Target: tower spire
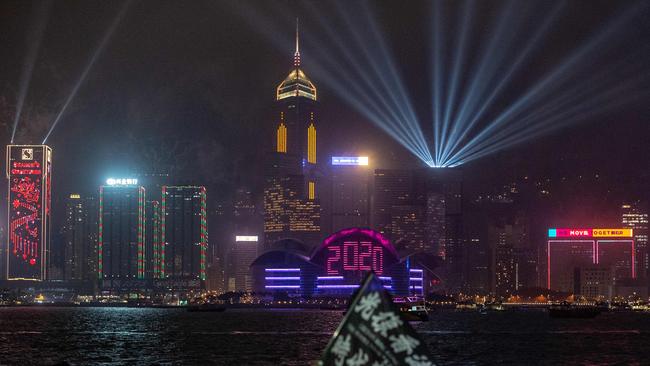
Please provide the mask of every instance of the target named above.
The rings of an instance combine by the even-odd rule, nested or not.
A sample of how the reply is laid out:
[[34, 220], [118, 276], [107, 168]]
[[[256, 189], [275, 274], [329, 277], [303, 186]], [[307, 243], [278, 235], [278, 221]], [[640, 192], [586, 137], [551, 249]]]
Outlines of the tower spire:
[[296, 26], [295, 43], [294, 64], [295, 68], [300, 66], [300, 61], [299, 40], [299, 19], [297, 16], [296, 21]]

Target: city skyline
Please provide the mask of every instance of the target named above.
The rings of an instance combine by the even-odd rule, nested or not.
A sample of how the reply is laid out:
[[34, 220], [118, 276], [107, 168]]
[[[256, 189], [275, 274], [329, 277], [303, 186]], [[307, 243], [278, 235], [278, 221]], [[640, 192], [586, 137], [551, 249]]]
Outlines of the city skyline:
[[[90, 193], [109, 176], [121, 176], [137, 172], [170, 174], [182, 183], [203, 184], [220, 192], [232, 192], [242, 183], [257, 190], [263, 183], [254, 173], [262, 152], [237, 148], [252, 136], [261, 144], [257, 132], [271, 127], [260, 122], [269, 118], [269, 110], [273, 103], [268, 93], [285, 74], [293, 59], [295, 16], [301, 16], [304, 40], [302, 59], [307, 66], [323, 51], [313, 47], [320, 34], [309, 8], [300, 3], [294, 15], [272, 22], [283, 31], [275, 34], [281, 42], [270, 42], [246, 22], [234, 23], [237, 16], [215, 22], [226, 33], [246, 40], [240, 48], [222, 41], [211, 43], [214, 32], [205, 32], [200, 24], [187, 25], [181, 15], [176, 20], [201, 35], [201, 41], [186, 52], [199, 52], [199, 45], [208, 47], [209, 53], [194, 60], [197, 66], [185, 65], [186, 57], [169, 59], [173, 66], [188, 78], [206, 77], [206, 97], [196, 93], [193, 87], [159, 67], [147, 71], [138, 60], [152, 57], [135, 50], [140, 39], [125, 38], [147, 7], [147, 3], [134, 3], [131, 7], [102, 54], [51, 139], [58, 156], [65, 156], [64, 169], [72, 174], [52, 177], [63, 195], [77, 191]], [[611, 115], [594, 118], [591, 122], [568, 128], [527, 144], [499, 153], [499, 159], [486, 157], [466, 170], [481, 177], [490, 185], [505, 184], [502, 177], [510, 179], [532, 176], [555, 179], [568, 175], [599, 174], [603, 185], [624, 195], [649, 181], [646, 173], [636, 174], [634, 167], [642, 162], [644, 134], [634, 131], [643, 131], [645, 107], [638, 103]], [[50, 116], [60, 109], [56, 101], [68, 95], [67, 87], [76, 80], [74, 64], [83, 64], [102, 32], [100, 24], [108, 22], [118, 9], [90, 5], [88, 9], [99, 23], [91, 30], [74, 35], [81, 38], [88, 51], [76, 53], [75, 61], [65, 65], [59, 61], [61, 52], [73, 52], [72, 45], [52, 49], [48, 44], [64, 46], [58, 39], [45, 38], [36, 63], [32, 87], [26, 104], [44, 112], [34, 116], [31, 123], [21, 122], [18, 127], [17, 141], [21, 143], [39, 143]], [[407, 150], [371, 124], [332, 89], [329, 83], [323, 83], [320, 69], [313, 62], [305, 69], [310, 76], [320, 78], [321, 99], [328, 101], [321, 113], [328, 125], [318, 137], [331, 142], [323, 146], [325, 155], [372, 155], [373, 160], [391, 166], [402, 163], [420, 165]], [[560, 29], [583, 36], [596, 31], [598, 20], [623, 10], [611, 4], [598, 3], [587, 13], [579, 13], [572, 5], [565, 9], [563, 21], [583, 21], [586, 29], [574, 30], [560, 22]], [[385, 29], [396, 54], [405, 54], [405, 64], [420, 64], [429, 57], [408, 57], [415, 52], [414, 43], [426, 40], [427, 32], [419, 25], [414, 27], [407, 38]], [[22, 38], [38, 20], [31, 15], [39, 8], [21, 6], [12, 10], [29, 21], [4, 33], [11, 39], [11, 52], [19, 61], [24, 50]], [[19, 63], [2, 68], [8, 72], [3, 76], [7, 128], [11, 130], [12, 113], [15, 109], [15, 92], [7, 86], [18, 83]], [[134, 102], [142, 99], [157, 82], [150, 78], [155, 75], [169, 75], [165, 84], [177, 84], [174, 88], [164, 88], [160, 98], [144, 103]], [[415, 105], [424, 112], [432, 104], [422, 96], [430, 94], [421, 83], [413, 81]], [[50, 85], [53, 81], [43, 68], [59, 68], [61, 72], [50, 97], [44, 97], [37, 91], [40, 85]], [[175, 40], [183, 39], [180, 34], [150, 46], [160, 54], [172, 54], [177, 48]], [[65, 5], [57, 4], [50, 10], [54, 13], [47, 23], [48, 33], [66, 26], [57, 20], [56, 13], [69, 11]], [[168, 7], [162, 7], [144, 19], [155, 22], [170, 16]], [[223, 61], [232, 69], [210, 73], [211, 59]], [[106, 76], [116, 72], [139, 82], [121, 82], [106, 80]], [[398, 24], [409, 23], [409, 15], [395, 10], [396, 17], [389, 22]], [[235, 108], [234, 99], [249, 96], [250, 109]], [[632, 180], [621, 189], [616, 178], [622, 174], [632, 176]], [[394, 9], [388, 4], [373, 10], [380, 16]], [[557, 60], [564, 54], [559, 46], [548, 46]], [[138, 55], [125, 64], [114, 55], [126, 54]], [[521, 155], [533, 156], [538, 163], [533, 166], [520, 159]], [[187, 17], [207, 4], [200, 3], [187, 8]], [[428, 68], [419, 66], [405, 70], [405, 81], [409, 82], [413, 70]], [[237, 15], [239, 10], [226, 6], [222, 17], [228, 14]], [[79, 144], [56, 146], [70, 138], [78, 140]], [[189, 123], [194, 127], [179, 132], [175, 127]], [[567, 48], [580, 42], [567, 35]], [[165, 132], [160, 136], [147, 135], [153, 128]], [[222, 131], [218, 133], [198, 134], [194, 130]], [[561, 152], [551, 146], [563, 145], [569, 150]], [[493, 13], [489, 8], [483, 10], [490, 21]], [[349, 132], [344, 135], [332, 132], [344, 129]], [[218, 86], [220, 80], [227, 82], [225, 89]], [[75, 131], [83, 126], [84, 133], [78, 136]], [[593, 156], [585, 165], [584, 155]], [[417, 3], [417, 7], [426, 9], [425, 3]], [[599, 145], [609, 146], [608, 150], [598, 149]], [[104, 98], [94, 98], [100, 90]], [[176, 131], [175, 140], [167, 137]], [[477, 192], [482, 187], [469, 187]], [[188, 171], [200, 172], [196, 177]], [[72, 11], [69, 16], [80, 16]]]
[[184, 2], [145, 0], [1, 0], [0, 11], [0, 145], [6, 146], [0, 204], [0, 364], [125, 364], [374, 366], [644, 364], [649, 356], [645, 339], [650, 329], [650, 1], [492, 0], [196, 0]]
[[[313, 57], [323, 51], [315, 48], [310, 33], [301, 35], [299, 18], [295, 18], [293, 52], [286, 52], [286, 62], [275, 62], [267, 66], [272, 69], [278, 64], [290, 65], [290, 73], [275, 88], [275, 103], [262, 103], [265, 124], [257, 129], [264, 137], [257, 148], [243, 154], [266, 155], [249, 166], [243, 165], [233, 170], [237, 180], [223, 193], [207, 171], [191, 173], [176, 169], [187, 164], [182, 159], [192, 159], [178, 142], [172, 142], [176, 151], [165, 151], [168, 146], [163, 143], [157, 147], [140, 147], [140, 140], [134, 140], [134, 150], [127, 151], [138, 161], [140, 153], [149, 163], [114, 169], [114, 165], [101, 174], [116, 172], [123, 174], [103, 176], [130, 177], [116, 180], [109, 178], [99, 192], [99, 210], [103, 208], [104, 190], [119, 189], [119, 185], [140, 185], [138, 225], [149, 228], [146, 234], [138, 233], [137, 252], [132, 253], [129, 268], [137, 265], [137, 276], [130, 271], [122, 277], [164, 278], [165, 267], [186, 266], [181, 256], [165, 265], [163, 252], [180, 244], [165, 242], [165, 192], [175, 186], [204, 185], [220, 193], [208, 200], [203, 186], [203, 203], [206, 238], [208, 221], [235, 222], [247, 232], [261, 237], [259, 251], [270, 250], [276, 241], [287, 238], [297, 238], [309, 247], [315, 247], [328, 233], [354, 226], [373, 228], [411, 250], [417, 249], [442, 258], [447, 264], [445, 284], [456, 291], [472, 289], [468, 268], [487, 268], [492, 279], [482, 278], [474, 287], [497, 293], [509, 293], [521, 287], [544, 286], [542, 270], [532, 274], [524, 268], [514, 267], [527, 262], [534, 267], [543, 264], [536, 258], [545, 244], [540, 238], [546, 227], [560, 222], [576, 226], [613, 224], [619, 222], [618, 207], [646, 200], [641, 189], [627, 196], [614, 193], [605, 201], [595, 202], [595, 197], [604, 191], [611, 192], [606, 175], [611, 172], [598, 164], [567, 173], [561, 166], [548, 176], [510, 175], [509, 180], [475, 182], [476, 174], [491, 175], [470, 162], [457, 168], [427, 168], [406, 154], [413, 146], [390, 143], [348, 150], [337, 143], [340, 127], [330, 124], [328, 111], [349, 108], [349, 104], [335, 97], [327, 100], [327, 92], [336, 92], [331, 83], [325, 83], [325, 102], [319, 90], [320, 80], [310, 80], [311, 67], [321, 76], [322, 61]], [[80, 230], [83, 237], [88, 229], [73, 229], [62, 220], [63, 215], [54, 215], [56, 232], [64, 233], [66, 242], [59, 235], [52, 250], [53, 263], [57, 263], [54, 277], [80, 279], [82, 264], [71, 263], [71, 257], [79, 257], [80, 253], [99, 253], [98, 270], [103, 279], [103, 221], [100, 213], [97, 249], [81, 248], [68, 237]], [[512, 213], [492, 218], [496, 226], [489, 228], [489, 235], [481, 238], [472, 236], [463, 216], [491, 203], [510, 203]], [[202, 248], [200, 280], [205, 281], [209, 266], [217, 266], [221, 272], [220, 286], [228, 287], [227, 260], [230, 252], [228, 240], [212, 239], [213, 249]], [[74, 195], [92, 198], [97, 191], [88, 184], [94, 179], [78, 181], [70, 188], [58, 188], [54, 173], [55, 211]], [[228, 196], [243, 189], [249, 191], [246, 205], [253, 210], [240, 218], [236, 212], [218, 218], [219, 207], [236, 210], [237, 202]], [[106, 43], [120, 23], [131, 4], [126, 1], [106, 34]], [[356, 175], [348, 173], [345, 183], [340, 165], [358, 165]], [[393, 146], [392, 158], [381, 158], [377, 153], [385, 146]], [[509, 160], [507, 149], [494, 164], [502, 169], [506, 166], [499, 162]], [[341, 212], [342, 200], [357, 200], [346, 212]], [[638, 257], [643, 263], [647, 262], [646, 244], [641, 240], [642, 254]], [[252, 176], [242, 173], [256, 167], [265, 173]], [[566, 204], [578, 186], [586, 191]], [[526, 211], [543, 206], [542, 215], [536, 216]], [[242, 233], [217, 230], [218, 235], [235, 236]], [[477, 252], [486, 254], [474, 257], [469, 243], [475, 243]], [[301, 25], [309, 30], [311, 18], [307, 15]], [[524, 214], [517, 219], [507, 218], [519, 209]], [[585, 201], [595, 215], [579, 208]], [[146, 139], [150, 142], [165, 137], [151, 134]], [[495, 276], [496, 268], [503, 268], [505, 277]], [[301, 37], [307, 39], [311, 49], [301, 45]], [[69, 221], [72, 213], [68, 202], [65, 207]], [[17, 139], [21, 139], [21, 124], [17, 124]], [[359, 115], [359, 111], [346, 110], [349, 116]], [[95, 53], [98, 58], [104, 48], [103, 44]], [[512, 230], [519, 232], [519, 239], [512, 237]], [[451, 152], [437, 151], [438, 158]], [[547, 139], [558, 139], [558, 134], [551, 134]], [[360, 183], [360, 191], [349, 191]], [[188, 252], [183, 257], [199, 258]], [[68, 158], [62, 158], [63, 170]], [[342, 222], [338, 215], [352, 222]], [[47, 137], [55, 130], [52, 124]], [[636, 178], [645, 179], [643, 173]]]

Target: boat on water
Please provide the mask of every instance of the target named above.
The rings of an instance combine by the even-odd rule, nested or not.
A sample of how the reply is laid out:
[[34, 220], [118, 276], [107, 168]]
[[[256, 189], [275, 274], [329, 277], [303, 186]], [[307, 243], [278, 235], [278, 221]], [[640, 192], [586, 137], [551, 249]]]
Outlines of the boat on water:
[[593, 318], [601, 313], [602, 309], [596, 306], [588, 305], [578, 305], [566, 303], [562, 303], [557, 305], [551, 305], [548, 309], [549, 315], [554, 318]]
[[404, 298], [394, 298], [393, 300], [395, 304], [399, 306], [400, 311], [405, 320], [410, 321], [429, 321], [429, 312], [426, 306], [425, 302], [423, 298], [413, 297], [406, 297]]
[[221, 304], [215, 304], [205, 303], [203, 304], [196, 304], [188, 305], [186, 308], [188, 312], [224, 312], [227, 308]]

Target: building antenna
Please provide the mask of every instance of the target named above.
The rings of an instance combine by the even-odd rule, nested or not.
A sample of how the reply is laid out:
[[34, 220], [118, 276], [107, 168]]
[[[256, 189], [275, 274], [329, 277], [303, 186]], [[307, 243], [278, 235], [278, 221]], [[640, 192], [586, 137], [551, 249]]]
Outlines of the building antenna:
[[294, 64], [295, 67], [299, 67], [301, 62], [300, 58], [299, 43], [299, 19], [297, 16], [296, 21], [296, 26], [295, 43]]

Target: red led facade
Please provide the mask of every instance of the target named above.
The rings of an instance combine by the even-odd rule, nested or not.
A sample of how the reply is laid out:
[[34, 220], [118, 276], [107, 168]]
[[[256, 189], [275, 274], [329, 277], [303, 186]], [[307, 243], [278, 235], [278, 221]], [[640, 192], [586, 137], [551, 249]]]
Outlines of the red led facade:
[[8, 205], [7, 266], [7, 280], [44, 280], [47, 276], [47, 265], [49, 249], [50, 206], [51, 196], [51, 149], [44, 145], [8, 145], [7, 151]]

